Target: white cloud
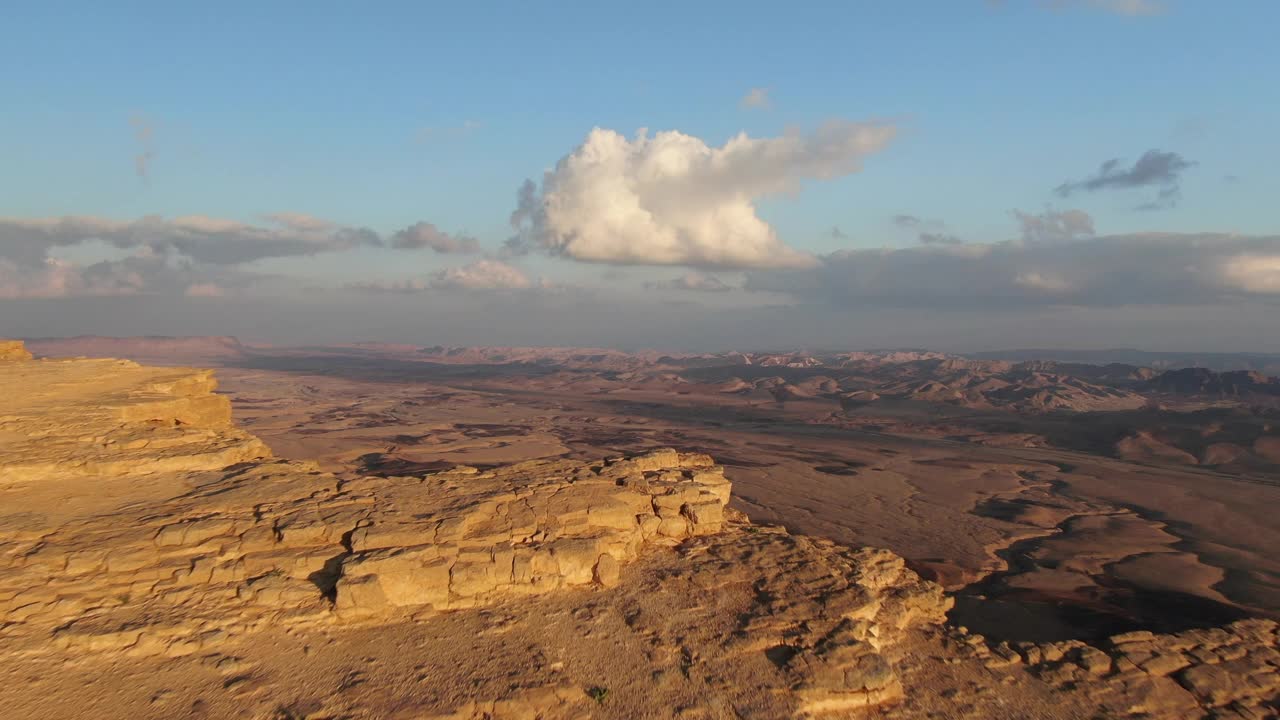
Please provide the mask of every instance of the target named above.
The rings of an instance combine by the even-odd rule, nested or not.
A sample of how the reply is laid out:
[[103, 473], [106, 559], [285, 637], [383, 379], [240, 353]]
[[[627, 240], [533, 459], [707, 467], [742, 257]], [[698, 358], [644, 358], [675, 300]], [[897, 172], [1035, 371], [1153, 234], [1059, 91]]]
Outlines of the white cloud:
[[491, 290], [552, 290], [558, 287], [544, 279], [535, 282], [523, 270], [507, 263], [489, 258], [483, 258], [464, 266], [445, 269], [433, 274], [427, 279], [416, 278], [404, 280], [381, 280], [347, 283], [344, 289], [375, 293], [412, 294], [440, 290], [486, 291]]
[[1043, 291], [1047, 293], [1066, 293], [1072, 289], [1071, 285], [1063, 279], [1032, 270], [1019, 272], [1014, 279], [1014, 284], [1036, 291]]
[[1245, 292], [1259, 294], [1280, 294], [1280, 251], [1272, 254], [1245, 254], [1228, 259], [1222, 265], [1222, 275], [1229, 284]]
[[769, 88], [757, 87], [749, 90], [740, 101], [740, 106], [747, 109], [762, 109], [770, 107], [771, 103], [769, 95]]
[[299, 231], [323, 232], [334, 228], [335, 224], [330, 221], [302, 213], [290, 212], [280, 212], [264, 215], [265, 220]]
[[497, 260], [489, 259], [481, 259], [466, 266], [451, 268], [435, 273], [429, 287], [436, 288], [478, 290], [507, 289], [526, 289], [535, 286], [532, 280], [519, 268]]
[[762, 197], [798, 191], [805, 180], [829, 180], [859, 171], [864, 158], [888, 145], [896, 131], [890, 124], [832, 121], [810, 134], [791, 133], [775, 138], [753, 138], [741, 133], [719, 147], [710, 147], [701, 139], [672, 130], [650, 136], [643, 129], [631, 140], [614, 131], [595, 128], [580, 145], [543, 176], [540, 188], [529, 180], [521, 189], [512, 222], [518, 233], [507, 245], [515, 252], [539, 250], [581, 261], [633, 265], [677, 265], [722, 269], [812, 266], [814, 257], [783, 244], [772, 227], [758, 217], [754, 203]]

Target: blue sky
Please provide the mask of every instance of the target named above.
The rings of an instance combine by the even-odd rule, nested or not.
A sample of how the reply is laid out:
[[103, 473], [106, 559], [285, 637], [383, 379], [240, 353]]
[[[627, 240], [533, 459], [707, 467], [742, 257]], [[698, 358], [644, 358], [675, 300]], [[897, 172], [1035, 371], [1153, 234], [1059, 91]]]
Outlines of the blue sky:
[[[629, 138], [639, 129], [679, 131], [717, 148], [740, 131], [759, 139], [809, 132], [830, 120], [888, 122], [897, 134], [853, 172], [801, 180], [800, 191], [754, 197], [752, 206], [786, 246], [819, 256], [843, 249], [913, 247], [920, 229], [896, 226], [894, 215], [911, 215], [968, 244], [1017, 239], [1021, 226], [1012, 213], [1080, 209], [1091, 217], [1098, 236], [1152, 232], [1275, 235], [1274, 195], [1280, 184], [1280, 97], [1274, 36], [1280, 5], [1274, 2], [937, 0], [930, 2], [811, 3], [797, 8], [771, 3], [380, 3], [375, 9], [351, 3], [38, 3], [8, 14], [0, 30], [0, 216], [24, 219], [79, 215], [130, 221], [148, 215], [199, 215], [254, 224], [270, 213], [300, 213], [386, 235], [423, 220], [447, 232], [475, 236], [493, 254], [510, 235], [517, 188], [581, 146], [592, 127], [610, 128]], [[249, 268], [334, 284], [427, 276], [459, 263], [456, 257], [359, 247], [353, 250], [254, 261]], [[1194, 163], [1177, 177], [1180, 200], [1158, 210], [1135, 210], [1156, 191], [1150, 186], [1055, 196], [1054, 187], [1091, 176], [1110, 158], [1128, 165], [1153, 148]], [[518, 261], [531, 274], [586, 285], [610, 269], [639, 283], [684, 272], [679, 263], [582, 263], [563, 247]], [[745, 107], [742, 100], [754, 88], [763, 89], [766, 106]], [[692, 272], [743, 270], [691, 262]], [[136, 164], [147, 153], [145, 178]]]

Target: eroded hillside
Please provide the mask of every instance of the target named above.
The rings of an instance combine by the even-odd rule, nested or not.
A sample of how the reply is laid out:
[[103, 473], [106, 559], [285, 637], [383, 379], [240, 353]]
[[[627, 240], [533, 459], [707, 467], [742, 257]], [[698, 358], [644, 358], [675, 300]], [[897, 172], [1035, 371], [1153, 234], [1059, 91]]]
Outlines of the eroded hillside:
[[1100, 643], [997, 643], [944, 622], [952, 600], [887, 550], [848, 547], [751, 523], [729, 508], [731, 481], [709, 455], [665, 449], [590, 461], [543, 460], [483, 469], [458, 465], [443, 472], [371, 475], [326, 472], [311, 463], [275, 459], [260, 441], [236, 427], [209, 371], [147, 368], [126, 361], [34, 360], [10, 344], [0, 365], [0, 392], [8, 399], [0, 421], [0, 705], [15, 717], [501, 718], [1056, 717], [1268, 717], [1274, 715], [1280, 682], [1276, 624], [1259, 618], [1171, 635], [1131, 633]]

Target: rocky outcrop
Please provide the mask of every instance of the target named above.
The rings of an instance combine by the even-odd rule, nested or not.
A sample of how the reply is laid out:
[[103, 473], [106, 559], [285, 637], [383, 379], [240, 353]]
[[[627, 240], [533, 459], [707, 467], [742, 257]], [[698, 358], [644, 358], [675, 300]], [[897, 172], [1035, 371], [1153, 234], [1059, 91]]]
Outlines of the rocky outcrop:
[[[951, 716], [935, 709], [962, 690], [975, 698], [954, 717], [993, 716], [1037, 696], [1031, 715], [1049, 717], [1268, 717], [1280, 698], [1280, 656], [1275, 623], [1258, 619], [1175, 635], [1129, 634], [1098, 648], [1081, 643], [995, 645], [961, 630], [942, 631], [951, 600], [890, 551], [849, 547], [752, 523], [728, 507], [731, 484], [710, 456], [667, 449], [601, 460], [544, 460], [484, 470], [468, 467], [415, 476], [334, 475], [308, 463], [274, 459], [254, 437], [236, 429], [208, 371], [141, 367], [128, 361], [19, 361], [0, 364], [0, 395], [9, 399], [0, 420], [0, 674], [28, 677], [34, 690], [0, 683], [0, 703], [22, 716], [55, 715], [51, 698], [61, 692], [63, 714], [79, 715], [78, 692], [100, 674], [125, 671], [130, 682], [167, 682], [143, 702], [112, 700], [95, 713], [146, 716], [537, 718], [632, 717], [847, 717], [867, 709], [902, 718]], [[312, 688], [326, 671], [336, 689], [320, 699], [275, 697], [293, 687]], [[216, 688], [177, 707], [171, 697], [201, 682]], [[129, 697], [127, 683], [113, 686], [113, 696]]]
[[0, 469], [0, 487], [23, 483], [62, 482], [71, 477], [114, 477], [155, 473], [209, 470], [269, 456], [268, 448], [255, 438], [231, 425], [230, 400], [213, 392], [217, 386], [212, 371], [145, 367], [126, 360], [22, 360], [5, 363], [0, 374], [0, 396], [6, 399], [0, 415], [0, 439], [5, 447]]
[[21, 341], [8, 340], [0, 339], [0, 361], [23, 360], [29, 360], [33, 357]]
[[347, 492], [359, 493], [363, 487], [375, 498], [374, 511], [350, 536], [351, 554], [342, 560], [336, 585], [336, 610], [344, 616], [382, 615], [390, 608], [446, 609], [477, 606], [504, 596], [533, 594], [575, 585], [617, 585], [621, 566], [635, 559], [645, 544], [673, 544], [690, 537], [720, 532], [730, 488], [722, 470], [705, 455], [683, 455], [668, 449], [635, 458], [596, 463], [533, 462], [482, 473], [467, 467], [423, 478], [367, 479], [347, 485]]
[[[302, 463], [270, 459], [260, 442], [231, 426], [229, 408], [208, 371], [146, 368], [124, 360], [16, 361], [0, 370], [0, 392], [11, 399], [0, 427], [7, 441], [0, 469], [10, 505], [26, 511], [0, 515], [0, 612], [8, 653], [34, 657], [48, 652], [174, 659], [210, 652], [230, 641], [272, 628], [374, 627], [585, 587], [621, 592], [619, 602], [635, 604], [634, 630], [679, 645], [672, 633], [693, 638], [698, 626], [728, 629], [696, 653], [782, 658], [775, 689], [788, 692], [779, 702], [814, 713], [891, 701], [902, 691], [883, 648], [914, 623], [939, 621], [947, 606], [937, 585], [920, 581], [895, 555], [881, 551], [852, 551], [748, 524], [726, 511], [731, 484], [709, 456], [668, 450], [592, 462], [540, 461], [487, 470], [464, 467], [421, 477], [338, 477]], [[697, 612], [653, 622], [644, 620], [644, 595], [666, 593], [683, 584], [688, 598], [738, 593], [743, 610], [728, 613], [715, 602], [700, 602]], [[623, 584], [628, 567], [647, 557], [648, 580], [633, 588]], [[57, 508], [50, 497], [74, 495], [76, 502]]]
[[1107, 717], [1183, 718], [1192, 717], [1231, 718], [1274, 718], [1280, 693], [1280, 627], [1269, 619], [1241, 620], [1222, 628], [1192, 630], [1164, 636], [1141, 630], [1114, 636], [1100, 648], [1076, 641], [998, 647], [987, 661], [994, 668], [1021, 661], [1034, 673], [1063, 692], [1082, 695], [1094, 702]]
[[[386, 620], [405, 612], [466, 608], [576, 585], [616, 586], [622, 566], [635, 559], [645, 545], [669, 545], [722, 530], [730, 484], [706, 456], [661, 451], [637, 458], [590, 464], [565, 462], [527, 463], [489, 472], [462, 469], [423, 478], [364, 478], [345, 482], [302, 463], [266, 462], [190, 478], [177, 497], [116, 511], [117, 524], [77, 523], [55, 531], [21, 532], [11, 527], [0, 577], [13, 592], [0, 592], [0, 610], [33, 632], [54, 629], [62, 644], [88, 648], [110, 646], [146, 654], [188, 647], [211, 628], [243, 632], [267, 621]], [[156, 621], [141, 628], [127, 618], [142, 609]]]

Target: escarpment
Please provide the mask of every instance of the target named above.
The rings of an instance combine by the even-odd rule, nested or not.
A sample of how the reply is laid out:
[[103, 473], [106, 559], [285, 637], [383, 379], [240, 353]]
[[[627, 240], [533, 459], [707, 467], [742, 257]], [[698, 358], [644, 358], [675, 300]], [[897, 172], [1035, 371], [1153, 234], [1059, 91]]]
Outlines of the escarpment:
[[730, 507], [731, 481], [709, 455], [668, 449], [598, 460], [548, 459], [488, 469], [461, 466], [428, 475], [379, 477], [325, 473], [310, 463], [275, 458], [259, 440], [235, 427], [210, 371], [143, 367], [123, 360], [32, 360], [17, 345], [0, 343], [0, 396], [8, 398], [0, 419], [0, 673], [28, 679], [0, 684], [0, 704], [23, 717], [390, 717], [394, 718], [851, 717], [872, 708], [887, 717], [987, 717], [1009, 703], [1049, 717], [1090, 717], [1092, 713], [1154, 717], [1264, 717], [1275, 708], [1277, 664], [1275, 625], [1260, 620], [1198, 635], [1118, 637], [1111, 647], [995, 645], [943, 625], [952, 601], [888, 550], [849, 547], [752, 523]]

